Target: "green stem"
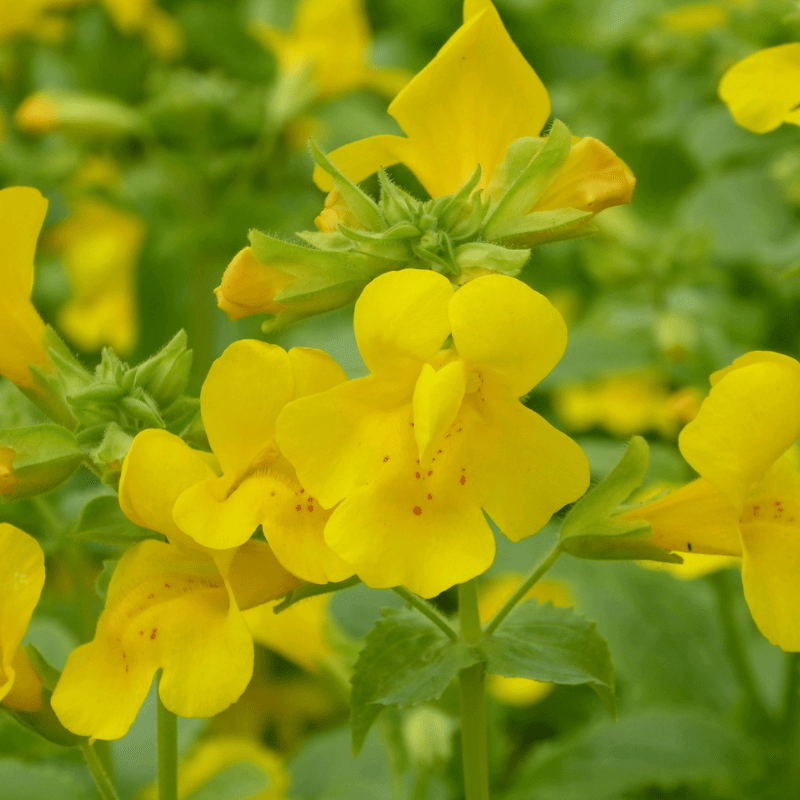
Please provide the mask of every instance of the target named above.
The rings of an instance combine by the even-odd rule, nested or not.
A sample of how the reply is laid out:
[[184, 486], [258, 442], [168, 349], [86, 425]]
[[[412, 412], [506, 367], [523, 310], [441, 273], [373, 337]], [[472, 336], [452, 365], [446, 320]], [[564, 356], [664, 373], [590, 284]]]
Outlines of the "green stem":
[[486, 626], [485, 632], [487, 636], [492, 634], [505, 618], [530, 590], [551, 567], [563, 552], [557, 544], [553, 549], [521, 584], [515, 592], [498, 611]]
[[159, 694], [158, 699], [157, 725], [158, 731], [158, 800], [178, 800], [178, 755], [177, 716], [165, 708]]
[[97, 786], [100, 796], [105, 800], [119, 800], [119, 797], [108, 774], [107, 773], [94, 747], [85, 742], [80, 747], [93, 778]]
[[796, 798], [800, 792], [800, 759], [798, 755], [800, 751], [800, 653], [786, 653], [786, 671], [781, 738], [786, 744], [785, 755], [785, 798]]
[[459, 637], [455, 630], [450, 626], [446, 620], [432, 605], [403, 587], [394, 587], [393, 591], [401, 597], [413, 607], [425, 616], [441, 629], [453, 642], [458, 641]]
[[[466, 800], [489, 800], [488, 753], [484, 671], [484, 664], [480, 662], [461, 671], [458, 676], [461, 701], [461, 722], [463, 769]], [[483, 636], [480, 621], [476, 583], [474, 579], [458, 586], [460, 631], [462, 641], [475, 646]]]

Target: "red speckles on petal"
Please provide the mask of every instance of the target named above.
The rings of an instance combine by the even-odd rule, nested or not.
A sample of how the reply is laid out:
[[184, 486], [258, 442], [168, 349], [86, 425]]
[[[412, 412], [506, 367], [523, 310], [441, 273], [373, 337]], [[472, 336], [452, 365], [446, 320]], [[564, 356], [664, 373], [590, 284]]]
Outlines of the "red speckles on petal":
[[440, 448], [438, 451], [437, 449], [437, 454], [442, 454], [443, 451]]
[[389, 455], [385, 455], [383, 459], [383, 463], [384, 463], [388, 462], [389, 458]]
[[143, 630], [140, 630], [139, 633], [140, 636], [143, 636], [144, 632]]
[[153, 600], [155, 597], [156, 596], [152, 593], [151, 593], [147, 595], [148, 599]]
[[775, 504], [774, 502], [775, 506], [780, 506], [782, 505], [781, 501], [777, 500], [776, 499]]
[[416, 479], [420, 479], [421, 478], [421, 474], [418, 472], [416, 472], [415, 475]]
[[157, 634], [157, 628], [153, 628], [150, 635], [150, 639], [153, 640], [156, 638]]
[[418, 516], [422, 514], [422, 508], [416, 505], [413, 509], [413, 513]]
[[466, 477], [465, 475], [461, 475], [459, 482], [462, 486], [465, 485], [466, 481]]
[[432, 476], [433, 472], [431, 471], [433, 470], [429, 471], [428, 470], [427, 475], [428, 477]]
[[298, 511], [298, 512], [302, 510], [302, 507], [299, 503], [297, 506], [296, 504], [295, 510]]
[[433, 495], [429, 493], [427, 496], [427, 498], [429, 501], [433, 499]]
[[275, 491], [271, 491], [270, 494], [271, 497], [275, 497], [276, 496], [276, 492]]
[[305, 489], [303, 488], [300, 489], [300, 494], [303, 494], [305, 491]]
[[314, 510], [314, 506], [310, 504], [306, 507], [309, 512], [313, 512]]
[[171, 584], [167, 583], [165, 583], [164, 586], [166, 589], [170, 589], [171, 588]]

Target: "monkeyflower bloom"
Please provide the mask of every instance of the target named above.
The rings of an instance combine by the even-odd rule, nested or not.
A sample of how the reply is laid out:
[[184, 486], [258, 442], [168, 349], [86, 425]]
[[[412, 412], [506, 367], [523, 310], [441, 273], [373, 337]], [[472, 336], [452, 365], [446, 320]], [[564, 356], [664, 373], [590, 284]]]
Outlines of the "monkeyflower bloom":
[[279, 565], [266, 542], [248, 541], [243, 547], [213, 552], [197, 545], [177, 528], [171, 513], [177, 497], [191, 485], [214, 475], [206, 457], [166, 431], [151, 429], [138, 434], [124, 462], [120, 484], [120, 506], [134, 523], [167, 536], [167, 541], [145, 540], [127, 550], [114, 571], [93, 640], [71, 652], [52, 698], [52, 706], [64, 726], [77, 734], [113, 740], [126, 734], [146, 696], [156, 671], [161, 670], [158, 692], [166, 708], [181, 716], [212, 717], [240, 697], [253, 673], [253, 641], [241, 610], [275, 599], [297, 585], [298, 581]]
[[784, 123], [800, 124], [800, 43], [790, 43], [757, 51], [729, 68], [723, 76], [719, 85], [719, 95], [726, 104], [735, 120], [740, 126], [757, 133], [765, 133], [775, 129]]
[[[577, 444], [518, 401], [556, 365], [566, 347], [566, 325], [548, 300], [518, 280], [496, 274], [475, 279], [456, 292], [447, 278], [431, 271], [409, 269], [385, 274], [370, 282], [355, 305], [354, 327], [359, 349], [371, 375], [289, 403], [278, 418], [277, 441], [283, 453], [296, 468], [299, 480], [325, 509], [335, 507], [324, 529], [325, 542], [370, 586], [380, 588], [402, 585], [426, 598], [484, 572], [494, 559], [495, 543], [484, 510], [507, 537], [515, 541], [538, 531], [557, 509], [581, 496], [589, 482], [588, 462]], [[452, 348], [441, 349], [452, 335]]]
[[37, 241], [47, 210], [47, 200], [35, 189], [27, 187], [11, 187], [0, 191], [0, 239], [3, 245], [3, 254], [0, 260], [0, 340], [3, 344], [0, 350], [0, 374], [21, 387], [31, 389], [33, 385], [33, 377], [29, 369], [30, 365], [46, 368], [48, 364], [47, 352], [42, 340], [45, 330], [44, 323], [30, 301], [34, 274], [34, 255]]
[[[433, 59], [395, 98], [388, 109], [407, 136], [379, 135], [347, 144], [329, 155], [334, 164], [352, 180], [359, 182], [384, 167], [399, 163], [408, 166], [433, 198], [456, 192], [469, 180], [478, 165], [482, 166], [481, 189], [487, 187], [511, 144], [522, 137], [539, 137], [551, 113], [550, 99], [544, 85], [514, 44], [490, 0], [464, 0], [464, 22]], [[596, 212], [613, 205], [630, 202], [635, 181], [628, 167], [598, 140], [588, 137], [574, 140], [572, 150], [559, 175], [536, 204], [535, 210], [570, 208]], [[333, 187], [330, 179], [319, 167], [314, 174], [317, 184], [328, 192]]]
[[58, 323], [67, 337], [83, 350], [97, 350], [106, 345], [123, 355], [132, 350], [138, 337], [138, 313], [136, 295], [136, 268], [144, 237], [144, 224], [139, 217], [116, 208], [107, 203], [93, 199], [84, 199], [77, 205], [73, 214], [48, 232], [47, 243], [62, 258], [70, 284], [71, 298], [59, 312]]
[[668, 550], [742, 557], [742, 574], [745, 596], [754, 619], [765, 638], [787, 651], [800, 651], [800, 596], [797, 579], [800, 568], [800, 456], [795, 445], [800, 433], [800, 363], [782, 354], [752, 351], [711, 376], [712, 388], [695, 418], [680, 433], [679, 446], [684, 457], [701, 477], [660, 499], [622, 514], [622, 519], [649, 521], [654, 543]]
[[220, 550], [245, 544], [259, 524], [279, 561], [292, 573], [308, 581], [319, 583], [343, 580], [354, 573], [324, 542], [323, 530], [329, 514], [314, 495], [299, 483], [292, 466], [282, 455], [275, 439], [276, 420], [283, 407], [291, 400], [328, 389], [347, 380], [341, 368], [323, 351], [295, 347], [287, 353], [280, 347], [253, 340], [242, 340], [231, 345], [212, 366], [201, 390], [201, 412], [207, 437], [221, 468], [221, 477], [211, 474], [189, 486], [176, 500], [173, 516], [179, 528], [203, 546]]
[[370, 88], [392, 96], [408, 81], [408, 75], [402, 70], [374, 68], [368, 62], [370, 31], [363, 0], [299, 0], [293, 27], [289, 33], [264, 22], [253, 22], [251, 32], [261, 43], [274, 52], [282, 75], [293, 77], [307, 72], [319, 98], [335, 97], [357, 89]]
[[15, 711], [34, 712], [41, 708], [42, 681], [35, 671], [21, 645], [43, 587], [45, 578], [44, 554], [34, 538], [8, 523], [0, 523], [0, 588], [0, 694], [0, 703]]

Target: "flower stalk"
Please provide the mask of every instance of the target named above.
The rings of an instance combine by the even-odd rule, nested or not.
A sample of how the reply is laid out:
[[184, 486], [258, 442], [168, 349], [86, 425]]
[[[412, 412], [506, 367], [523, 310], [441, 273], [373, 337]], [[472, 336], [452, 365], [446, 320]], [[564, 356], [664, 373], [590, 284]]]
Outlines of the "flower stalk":
[[158, 800], [178, 800], [178, 755], [177, 716], [165, 707], [159, 694], [157, 702], [158, 776]]

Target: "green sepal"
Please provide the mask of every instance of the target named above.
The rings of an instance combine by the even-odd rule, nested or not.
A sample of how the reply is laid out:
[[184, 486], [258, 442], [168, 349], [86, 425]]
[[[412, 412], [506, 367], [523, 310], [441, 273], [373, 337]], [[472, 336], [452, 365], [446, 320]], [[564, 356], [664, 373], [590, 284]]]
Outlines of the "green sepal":
[[574, 505], [565, 518], [561, 528], [560, 548], [574, 557], [602, 560], [651, 560], [669, 563], [682, 563], [680, 556], [668, 552], [649, 541], [651, 530], [649, 523], [642, 520], [627, 520], [614, 516], [621, 511], [620, 507], [633, 491], [641, 485], [647, 472], [649, 461], [649, 446], [641, 436], [634, 436], [619, 462], [604, 480]]
[[0, 449], [13, 450], [13, 455], [8, 459], [16, 482], [11, 490], [4, 495], [4, 499], [14, 500], [39, 495], [50, 491], [71, 477], [84, 461], [85, 455], [73, 434], [62, 426], [49, 423], [34, 426], [0, 431]]
[[106, 495], [92, 499], [83, 509], [77, 523], [69, 535], [71, 538], [83, 541], [93, 541], [111, 545], [128, 546], [147, 538], [158, 538], [158, 534], [134, 524], [122, 513], [117, 495]]
[[192, 351], [187, 348], [187, 337], [185, 331], [181, 330], [155, 355], [138, 365], [134, 371], [134, 385], [142, 388], [153, 398], [160, 408], [165, 408], [177, 400], [184, 392], [188, 383], [192, 362]]
[[460, 671], [478, 662], [481, 657], [476, 648], [462, 641], [453, 641], [428, 619], [410, 610], [383, 609], [381, 618], [366, 638], [353, 672], [351, 702], [351, 730], [354, 756], [358, 754], [373, 723], [384, 707], [414, 705], [439, 698]]
[[454, 253], [456, 262], [461, 273], [475, 272], [479, 275], [488, 270], [502, 274], [512, 276], [517, 275], [529, 260], [531, 251], [527, 249], [512, 249], [484, 242], [471, 242], [456, 247]]
[[123, 461], [128, 452], [133, 441], [133, 437], [122, 428], [119, 424], [112, 422], [107, 427], [100, 445], [89, 453], [95, 466], [100, 473], [102, 482], [115, 489], [118, 487]]
[[133, 419], [135, 428], [147, 427], [152, 428], [165, 428], [166, 424], [154, 399], [145, 390], [134, 386], [131, 394], [120, 399], [119, 404], [121, 409]]
[[613, 665], [608, 644], [597, 631], [595, 624], [569, 608], [554, 607], [551, 603], [541, 604], [530, 598], [515, 607], [492, 635], [484, 639], [480, 646], [487, 673], [566, 685], [587, 684], [597, 693], [612, 716], [616, 716], [616, 706]]
[[[537, 202], [552, 183], [569, 155], [571, 148], [571, 136], [567, 127], [560, 120], [555, 120], [543, 145], [534, 150], [535, 145], [528, 139], [518, 140], [510, 145], [506, 158], [500, 168], [504, 190], [494, 205], [486, 222], [483, 234], [485, 239], [492, 240], [510, 235], [508, 231], [518, 220], [531, 212]], [[530, 160], [524, 162], [527, 155]]]
[[309, 139], [309, 148], [315, 163], [330, 176], [336, 189], [347, 207], [364, 227], [369, 230], [379, 230], [384, 227], [381, 213], [377, 204], [365, 192], [342, 173], [319, 148], [313, 139]]
[[588, 219], [594, 216], [594, 212], [568, 208], [533, 212], [510, 222], [505, 228], [496, 235], [486, 237], [494, 241], [502, 241], [515, 242], [529, 246], [535, 246], [554, 240], [563, 240], [588, 235], [594, 232], [594, 228], [586, 225]]
[[408, 222], [412, 220], [420, 204], [418, 200], [398, 186], [392, 181], [385, 169], [381, 167], [378, 171], [377, 175], [380, 188], [380, 210], [386, 225], [390, 227], [401, 222]]
[[[407, 242], [408, 236], [396, 238], [387, 236], [387, 232], [381, 232], [359, 231], [348, 227], [340, 223], [336, 229], [348, 239], [354, 243], [356, 251], [364, 253], [369, 256], [373, 256], [396, 262], [404, 262], [409, 260], [411, 256], [411, 250]], [[403, 228], [403, 233], [407, 232], [408, 228]], [[418, 236], [418, 231], [414, 230]]]

